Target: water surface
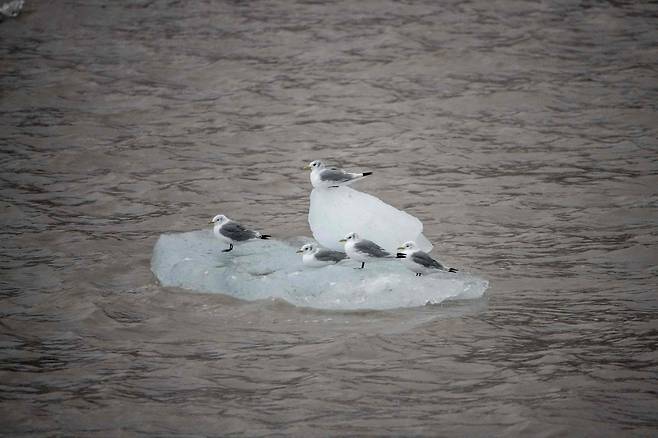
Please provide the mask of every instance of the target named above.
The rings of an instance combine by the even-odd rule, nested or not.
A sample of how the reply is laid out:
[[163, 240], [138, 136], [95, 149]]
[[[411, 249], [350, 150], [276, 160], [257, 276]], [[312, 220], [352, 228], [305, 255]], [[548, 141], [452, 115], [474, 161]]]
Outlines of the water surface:
[[[657, 17], [658, 4], [603, 1], [403, 1], [323, 2], [274, 0], [253, 2], [75, 1], [29, 2], [22, 16], [0, 23], [0, 204], [2, 221], [0, 295], [0, 411], [4, 435], [115, 435], [195, 436], [237, 434], [261, 435], [548, 436], [649, 436], [658, 427], [658, 323]], [[412, 309], [339, 313], [298, 308], [281, 301], [245, 302], [219, 294], [197, 294], [159, 287], [148, 268], [152, 249], [160, 233], [197, 230], [221, 212], [281, 238], [310, 234], [306, 219], [310, 183], [299, 167], [315, 158], [375, 173], [358, 187], [420, 218], [441, 260], [490, 280], [487, 299]]]

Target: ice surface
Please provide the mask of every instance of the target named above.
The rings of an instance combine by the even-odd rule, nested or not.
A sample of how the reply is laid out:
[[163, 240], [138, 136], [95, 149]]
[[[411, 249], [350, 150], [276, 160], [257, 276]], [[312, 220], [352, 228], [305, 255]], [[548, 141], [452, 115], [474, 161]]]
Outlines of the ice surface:
[[489, 283], [485, 280], [463, 273], [453, 274], [441, 273], [429, 276], [417, 277], [396, 259], [386, 261], [367, 263], [365, 270], [354, 270], [360, 264], [349, 260], [336, 265], [319, 268], [303, 267], [301, 256], [295, 252], [303, 242], [288, 243], [275, 240], [255, 240], [235, 247], [233, 251], [226, 253], [220, 252], [225, 247], [208, 231], [196, 231], [187, 233], [162, 235], [156, 244], [150, 267], [162, 285], [179, 287], [204, 292], [217, 292], [248, 300], [280, 298], [299, 306], [329, 309], [381, 309], [422, 306], [429, 302], [438, 303], [448, 299], [468, 299], [482, 296]]
[[375, 242], [391, 253], [395, 253], [398, 247], [405, 242], [412, 240], [423, 250], [429, 252], [432, 248], [432, 244], [422, 235], [423, 225], [417, 218], [403, 211], [399, 210], [368, 194], [357, 191], [349, 187], [339, 187], [326, 189], [314, 189], [311, 193], [308, 219], [314, 238], [322, 245], [331, 249], [344, 251], [343, 245], [337, 242], [351, 232], [355, 232], [361, 237]]

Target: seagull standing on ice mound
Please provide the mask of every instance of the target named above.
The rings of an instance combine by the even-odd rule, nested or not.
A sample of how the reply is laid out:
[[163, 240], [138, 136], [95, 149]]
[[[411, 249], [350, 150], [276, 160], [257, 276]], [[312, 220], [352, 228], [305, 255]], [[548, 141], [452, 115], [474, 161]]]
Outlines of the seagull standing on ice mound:
[[315, 160], [308, 164], [304, 169], [311, 169], [310, 179], [314, 188], [332, 188], [349, 185], [372, 174], [372, 172], [354, 173], [347, 172], [341, 169], [335, 168], [328, 168], [321, 160]]
[[295, 252], [303, 254], [302, 259], [304, 265], [310, 267], [320, 267], [335, 264], [347, 258], [347, 255], [343, 252], [320, 248], [312, 243], [303, 245], [299, 250]]
[[373, 242], [369, 240], [359, 238], [359, 236], [353, 232], [348, 234], [345, 238], [339, 241], [345, 243], [345, 252], [349, 258], [361, 262], [361, 267], [355, 269], [363, 269], [366, 261], [381, 259], [391, 259], [395, 257]]
[[228, 252], [232, 250], [234, 243], [243, 242], [255, 239], [268, 239], [272, 236], [262, 234], [256, 231], [246, 229], [241, 225], [232, 221], [224, 215], [218, 214], [208, 223], [214, 224], [213, 233], [222, 241], [229, 244], [229, 248], [222, 251], [223, 252]]
[[424, 274], [429, 274], [439, 272], [458, 272], [458, 270], [454, 268], [449, 268], [443, 265], [434, 259], [427, 253], [419, 249], [413, 241], [409, 241], [397, 249], [403, 252], [397, 253], [397, 258], [401, 258], [403, 263], [407, 268], [416, 273], [416, 276], [421, 276]]

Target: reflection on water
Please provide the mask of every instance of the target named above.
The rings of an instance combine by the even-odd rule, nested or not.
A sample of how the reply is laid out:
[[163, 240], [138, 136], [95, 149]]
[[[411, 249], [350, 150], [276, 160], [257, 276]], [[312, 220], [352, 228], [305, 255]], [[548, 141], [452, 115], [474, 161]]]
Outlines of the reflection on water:
[[[0, 23], [0, 148], [2, 208], [0, 357], [3, 430], [10, 434], [96, 434], [211, 435], [227, 433], [317, 435], [591, 435], [650, 434], [658, 424], [655, 406], [658, 167], [656, 151], [656, 4], [610, 2], [401, 2], [271, 2], [29, 2], [20, 16]], [[310, 183], [299, 167], [317, 157], [350, 168], [367, 168], [376, 172], [359, 187], [420, 218], [439, 258], [492, 281], [486, 299], [412, 309], [339, 313], [298, 308], [281, 301], [244, 302], [221, 295], [192, 294], [157, 286], [149, 270], [151, 251], [159, 233], [200, 229], [219, 210], [283, 238], [310, 234], [306, 219]]]

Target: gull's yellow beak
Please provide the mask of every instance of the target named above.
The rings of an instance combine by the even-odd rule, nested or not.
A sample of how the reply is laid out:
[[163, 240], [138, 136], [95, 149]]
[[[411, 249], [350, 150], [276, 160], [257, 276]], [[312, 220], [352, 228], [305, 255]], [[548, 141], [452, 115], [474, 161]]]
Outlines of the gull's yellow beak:
[[312, 166], [306, 165], [302, 168], [305, 170], [308, 170], [312, 168], [310, 167]]
[[403, 250], [407, 249], [403, 246], [399, 247], [398, 246], [397, 250]]
[[208, 224], [213, 224], [214, 222], [213, 221], [209, 221]]
[[300, 249], [296, 251], [296, 253], [300, 253], [304, 252]]
[[343, 243], [347, 241], [346, 239], [342, 239], [338, 241], [341, 243]]

